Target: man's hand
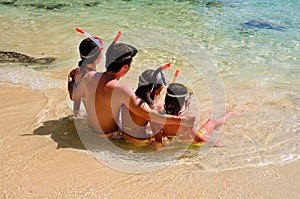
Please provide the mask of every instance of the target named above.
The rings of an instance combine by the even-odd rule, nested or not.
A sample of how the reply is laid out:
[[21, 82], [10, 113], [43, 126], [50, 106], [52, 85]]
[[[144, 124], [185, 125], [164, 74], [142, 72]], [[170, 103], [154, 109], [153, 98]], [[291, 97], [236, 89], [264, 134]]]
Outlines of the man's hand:
[[196, 116], [191, 113], [192, 112], [188, 112], [182, 116], [182, 125], [186, 126], [187, 127], [194, 127], [196, 119]]

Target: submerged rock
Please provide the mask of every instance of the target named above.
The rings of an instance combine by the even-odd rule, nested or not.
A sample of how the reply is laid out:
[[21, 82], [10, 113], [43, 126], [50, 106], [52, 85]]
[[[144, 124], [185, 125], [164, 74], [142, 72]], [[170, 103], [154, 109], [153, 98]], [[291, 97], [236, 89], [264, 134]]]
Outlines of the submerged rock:
[[24, 3], [16, 1], [0, 1], [0, 5], [6, 5], [18, 7], [21, 6], [32, 7], [38, 9], [55, 10], [61, 10], [62, 8], [72, 6], [72, 4], [66, 3]]
[[63, 8], [64, 7], [69, 6], [69, 4], [61, 4], [63, 3], [53, 4], [46, 5], [44, 4], [33, 3], [31, 4], [25, 4], [25, 6], [28, 6], [33, 7], [39, 9], [54, 10], [59, 10]]
[[283, 30], [286, 29], [282, 26], [278, 26], [280, 25], [273, 24], [267, 21], [259, 20], [253, 20], [240, 24], [242, 28], [249, 29], [268, 29], [279, 30]]
[[0, 4], [5, 5], [11, 5], [15, 4], [15, 2], [9, 1], [1, 1]]
[[211, 2], [207, 2], [206, 5], [208, 7], [213, 7], [222, 8], [223, 7], [223, 3], [218, 1], [209, 1]]
[[50, 57], [38, 58], [33, 57], [17, 52], [10, 52], [0, 51], [0, 62], [3, 63], [31, 63], [46, 64], [50, 63], [56, 60], [55, 59], [55, 58]]

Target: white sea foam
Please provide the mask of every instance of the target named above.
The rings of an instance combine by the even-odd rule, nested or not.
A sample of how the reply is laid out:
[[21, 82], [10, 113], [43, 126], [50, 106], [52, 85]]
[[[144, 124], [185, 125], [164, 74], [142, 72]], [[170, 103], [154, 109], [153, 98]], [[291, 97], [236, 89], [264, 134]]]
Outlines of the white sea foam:
[[7, 82], [18, 85], [35, 90], [43, 90], [57, 88], [62, 88], [62, 87], [64, 83], [60, 80], [50, 77], [50, 73], [47, 73], [42, 71], [38, 71], [32, 68], [21, 66], [17, 67], [0, 67], [0, 81], [3, 82]]

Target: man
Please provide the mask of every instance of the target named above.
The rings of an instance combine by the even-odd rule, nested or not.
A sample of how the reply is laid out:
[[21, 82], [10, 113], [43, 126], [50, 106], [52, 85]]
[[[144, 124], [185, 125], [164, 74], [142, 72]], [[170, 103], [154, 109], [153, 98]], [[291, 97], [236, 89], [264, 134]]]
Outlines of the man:
[[77, 100], [85, 97], [85, 103], [88, 116], [88, 124], [93, 130], [99, 133], [103, 133], [108, 137], [112, 136], [114, 132], [119, 129], [118, 123], [121, 106], [124, 104], [133, 114], [151, 121], [162, 124], [173, 124], [178, 125], [181, 121], [184, 126], [193, 126], [195, 121], [195, 116], [187, 115], [183, 117], [159, 114], [156, 110], [151, 110], [149, 106], [145, 103], [141, 103], [141, 99], [136, 97], [133, 89], [128, 85], [119, 81], [130, 69], [132, 58], [136, 55], [137, 51], [135, 47], [122, 43], [113, 43], [108, 49], [106, 53], [106, 71], [102, 73], [98, 72], [88, 72], [74, 90], [72, 100]]

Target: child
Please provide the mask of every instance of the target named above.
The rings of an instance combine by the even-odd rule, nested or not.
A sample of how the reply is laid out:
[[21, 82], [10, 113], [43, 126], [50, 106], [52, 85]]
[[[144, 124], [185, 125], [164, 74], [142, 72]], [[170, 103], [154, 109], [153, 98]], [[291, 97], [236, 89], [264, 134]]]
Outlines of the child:
[[[148, 120], [146, 120], [135, 115], [131, 112], [124, 105], [122, 108], [122, 131], [123, 129], [122, 135], [125, 139], [131, 141], [136, 145], [143, 146], [151, 144], [151, 139], [152, 135], [151, 128], [148, 124]], [[164, 74], [162, 72], [162, 66], [155, 71], [150, 69], [145, 71], [139, 76], [139, 80], [138, 87], [135, 92], [136, 96], [141, 99], [140, 106], [143, 106], [143, 103], [146, 103], [152, 108], [156, 107], [154, 102], [159, 95], [166, 83]]]
[[[180, 136], [181, 139], [187, 141], [192, 142], [193, 144], [201, 142], [214, 142], [207, 137], [207, 136], [212, 134], [213, 130], [220, 126], [224, 124], [231, 113], [229, 110], [224, 117], [216, 120], [214, 119], [209, 119], [198, 131], [195, 127], [191, 128], [188, 128], [184, 126], [168, 125], [161, 126], [155, 123], [151, 123], [152, 130], [155, 135], [155, 148], [158, 149], [162, 147], [162, 146], [170, 141], [172, 137], [176, 136]], [[178, 83], [172, 83], [167, 87], [167, 92], [165, 98], [165, 103], [163, 107], [157, 107], [159, 111], [172, 115], [183, 115], [187, 113], [191, 100], [190, 92], [188, 91], [187, 87], [182, 84]]]
[[[89, 38], [85, 38], [81, 43], [80, 42], [79, 49], [81, 60], [78, 64], [79, 66], [74, 68], [69, 74], [68, 77], [68, 90], [70, 99], [72, 100], [72, 98], [73, 88], [77, 86], [80, 82], [83, 77], [88, 73], [94, 71], [96, 71], [96, 65], [100, 63], [101, 57], [101, 51], [102, 53], [104, 47], [99, 46], [93, 41]], [[75, 100], [73, 106], [74, 116], [80, 116], [79, 112], [80, 108], [81, 100]], [[103, 46], [103, 44], [102, 40], [98, 37], [94, 37], [95, 39], [99, 41], [99, 43]]]

